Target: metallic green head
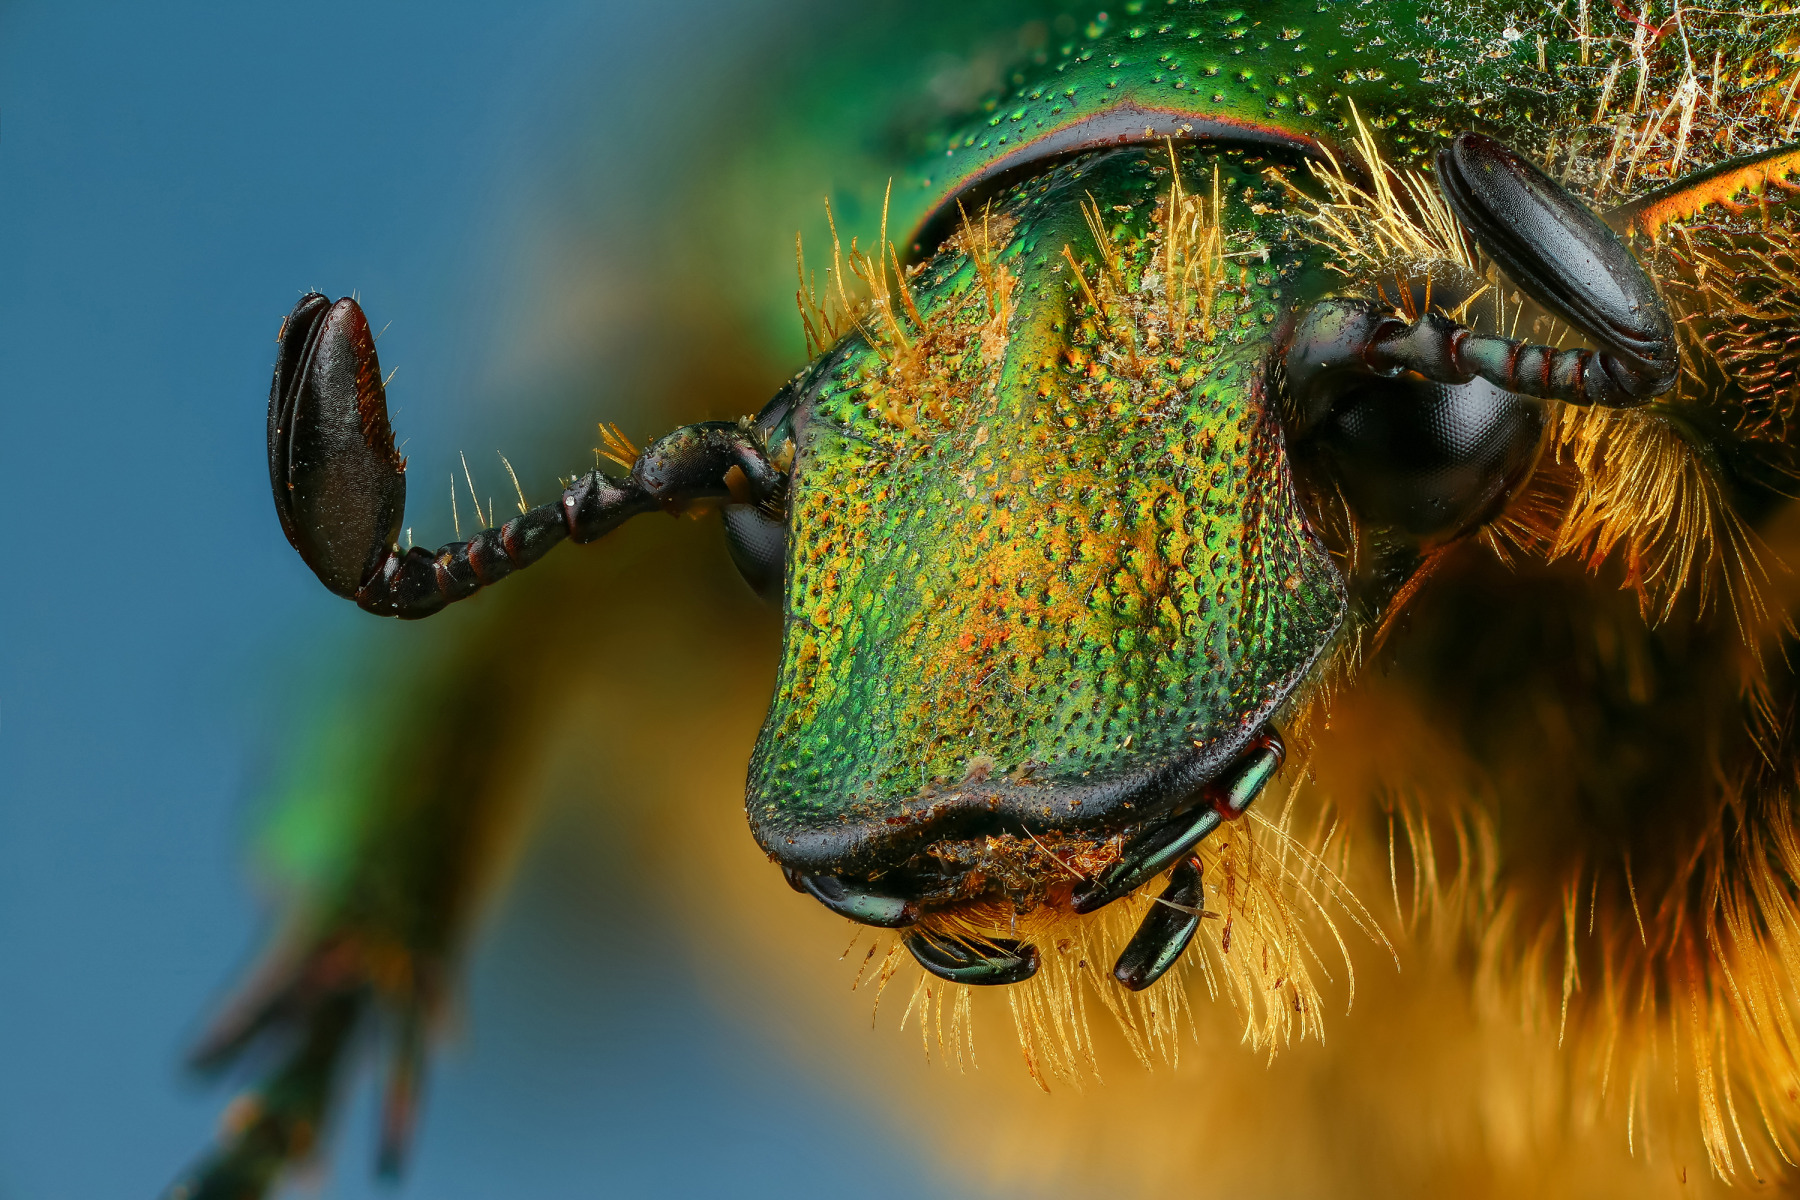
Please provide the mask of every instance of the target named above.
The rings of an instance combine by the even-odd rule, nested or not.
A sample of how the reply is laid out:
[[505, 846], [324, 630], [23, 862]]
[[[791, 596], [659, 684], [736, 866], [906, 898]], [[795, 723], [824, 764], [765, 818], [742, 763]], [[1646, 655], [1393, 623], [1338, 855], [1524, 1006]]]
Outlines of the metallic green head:
[[[1348, 625], [1377, 618], [1433, 537], [1458, 537], [1492, 514], [1532, 465], [1540, 424], [1533, 404], [1481, 382], [1440, 386], [1397, 370], [1295, 406], [1284, 371], [1291, 345], [1333, 335], [1323, 324], [1297, 342], [1296, 325], [1349, 285], [1294, 210], [1311, 164], [1362, 171], [1376, 150], [1398, 166], [1420, 167], [1445, 133], [1485, 124], [1530, 139], [1547, 69], [1525, 42], [1498, 41], [1470, 59], [1468, 30], [1406, 0], [1382, 7], [1275, 0], [1251, 10], [1204, 0], [1133, 3], [1081, 25], [1013, 76], [1008, 92], [937, 142], [893, 192], [913, 265], [900, 286], [874, 265], [876, 304], [763, 412], [758, 431], [793, 454], [775, 579], [786, 623], [779, 684], [751, 766], [746, 807], [756, 838], [797, 884], [857, 920], [902, 925], [930, 907], [995, 896], [1022, 907], [1069, 902], [1068, 876], [1096, 877], [1126, 858], [1167, 869], [1144, 839], [1272, 771], [1266, 737], [1300, 703]], [[1341, 501], [1345, 527], [1329, 553], [1307, 518]], [[1440, 456], [1417, 431], [1449, 429], [1467, 442]], [[1401, 307], [1449, 304], [1441, 279]]]
[[1303, 518], [1291, 477], [1271, 367], [1306, 266], [1273, 218], [1281, 196], [1254, 150], [1151, 145], [1080, 155], [1003, 191], [909, 275], [905, 287], [791, 385], [763, 417], [775, 443], [793, 442], [784, 595], [785, 634], [778, 689], [750, 767], [748, 814], [761, 845], [794, 874], [889, 879], [889, 889], [927, 900], [1032, 890], [984, 856], [992, 838], [1100, 842], [1190, 800], [1260, 736], [1319, 662], [1346, 615], [1345, 582]]

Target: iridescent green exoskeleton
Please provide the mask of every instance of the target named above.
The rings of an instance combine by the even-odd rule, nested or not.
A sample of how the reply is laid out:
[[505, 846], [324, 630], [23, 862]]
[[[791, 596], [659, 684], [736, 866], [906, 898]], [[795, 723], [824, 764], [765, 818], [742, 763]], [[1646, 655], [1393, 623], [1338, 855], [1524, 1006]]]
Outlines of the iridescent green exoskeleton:
[[[956, 984], [1017, 984], [1038, 970], [1039, 948], [1011, 934], [1020, 916], [1050, 911], [1078, 920], [1165, 877], [1160, 898], [1112, 967], [1118, 987], [1149, 988], [1178, 960], [1206, 910], [1200, 842], [1246, 809], [1284, 763], [1282, 731], [1376, 632], [1444, 548], [1486, 531], [1530, 483], [1552, 406], [1638, 407], [1677, 386], [1678, 344], [1669, 304], [1622, 235], [1645, 233], [1644, 212], [1682, 209], [1694, 185], [1664, 181], [1607, 215], [1595, 211], [1543, 137], [1586, 103], [1587, 41], [1524, 36], [1503, 9], [1325, 3], [1248, 6], [1181, 0], [1083, 14], [1035, 53], [981, 112], [945, 123], [894, 182], [872, 250], [836, 248], [827, 294], [801, 304], [818, 353], [756, 417], [686, 426], [633, 454], [622, 477], [590, 471], [551, 502], [440, 550], [398, 549], [405, 491], [369, 328], [356, 302], [308, 295], [288, 318], [269, 406], [270, 471], [284, 531], [327, 586], [377, 614], [422, 618], [534, 562], [561, 540], [595, 541], [639, 513], [722, 507], [736, 563], [784, 619], [777, 689], [750, 764], [746, 805], [753, 835], [793, 886], [860, 923], [898, 929], [923, 968]], [[225, 1056], [279, 1023], [312, 1023], [304, 1051], [192, 1196], [228, 1178], [266, 1182], [321, 1111], [356, 1008], [340, 978], [365, 988], [375, 969], [322, 934], [211, 1045]], [[1787, 177], [1783, 149], [1707, 152], [1740, 184]]]
[[[1159, 268], [1149, 237], [1152, 203], [1173, 179], [1166, 149], [1082, 158], [1017, 187], [984, 218], [994, 246], [945, 249], [911, 281], [925, 340], [911, 349], [860, 334], [798, 381], [782, 401], [797, 453], [786, 500], [790, 543], [784, 601], [788, 619], [778, 691], [750, 770], [749, 815], [763, 846], [797, 873], [845, 875], [892, 870], [926, 845], [1030, 830], [1039, 837], [1115, 828], [1166, 796], [1191, 794], [1242, 754], [1316, 661], [1344, 618], [1344, 584], [1298, 510], [1278, 420], [1264, 341], [1287, 315], [1280, 294], [1301, 274], [1301, 256], [1269, 248], [1280, 232], [1242, 203], [1224, 242], [1253, 249], [1255, 274], [1213, 312], [1209, 325], [1182, 311], [1164, 346], [1127, 348], [1114, 319], [1086, 302], [1064, 246], [1095, 260], [1087, 214], [1096, 204], [1113, 240], [1140, 250], [1105, 266], [1133, 290]], [[1190, 155], [1190, 186], [1211, 188], [1215, 160], [1222, 195], [1248, 191], [1274, 212], [1280, 192], [1229, 155]], [[955, 894], [948, 879], [922, 889]]]
[[[1353, 594], [1368, 621], [1422, 562], [1422, 553], [1489, 520], [1528, 473], [1542, 430], [1536, 399], [1637, 405], [1673, 384], [1673, 330], [1651, 283], [1597, 216], [1491, 143], [1460, 143], [1456, 215], [1521, 286], [1603, 349], [1586, 356], [1482, 336], [1434, 314], [1409, 323], [1382, 306], [1335, 300], [1321, 247], [1295, 226], [1293, 174], [1307, 165], [1350, 160], [1355, 97], [1307, 83], [1325, 67], [1356, 78], [1359, 42], [1300, 22], [1273, 35], [1232, 9], [1205, 21], [1197, 8], [1186, 19], [1106, 29], [1020, 85], [1017, 106], [948, 139], [942, 174], [916, 183], [936, 197], [911, 245], [921, 260], [892, 301], [822, 357], [760, 419], [794, 461], [787, 487], [786, 634], [777, 694], [752, 763], [748, 805], [753, 831], [796, 883], [850, 917], [905, 926], [933, 908], [1000, 894], [1016, 908], [1059, 902], [1090, 912], [1166, 869], [1265, 783], [1282, 754], [1276, 730], [1343, 631]], [[1339, 463], [1333, 486], [1372, 503], [1366, 578], [1349, 580], [1311, 526], [1293, 480], [1293, 450]], [[908, 939], [923, 963], [974, 982], [969, 947], [927, 933]], [[1033, 867], [1025, 841], [1103, 872], [1084, 884]], [[1362, 98], [1401, 154], [1420, 134], [1379, 95]], [[1027, 973], [1031, 948], [1001, 940], [993, 981]], [[1475, 290], [1439, 267], [1437, 301], [1447, 309]], [[1271, 57], [1275, 70], [1242, 66], [1246, 48]], [[1559, 262], [1559, 237], [1587, 257]], [[1234, 809], [1215, 796], [1244, 790]]]

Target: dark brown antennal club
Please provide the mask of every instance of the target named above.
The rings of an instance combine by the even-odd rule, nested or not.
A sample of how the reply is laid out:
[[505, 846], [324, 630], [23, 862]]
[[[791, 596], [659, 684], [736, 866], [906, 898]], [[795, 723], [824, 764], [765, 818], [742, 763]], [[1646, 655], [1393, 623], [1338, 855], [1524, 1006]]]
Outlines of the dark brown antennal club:
[[1513, 283], [1596, 345], [1596, 349], [1559, 349], [1477, 331], [1431, 312], [1409, 322], [1376, 305], [1359, 300], [1333, 299], [1314, 305], [1298, 325], [1285, 359], [1300, 434], [1322, 421], [1346, 380], [1414, 373], [1439, 384], [1465, 384], [1479, 378], [1513, 394], [1609, 407], [1636, 407], [1674, 388], [1679, 372], [1672, 317], [1643, 268], [1599, 216], [1523, 156], [1490, 137], [1465, 132], [1437, 156], [1439, 187], [1456, 217]]

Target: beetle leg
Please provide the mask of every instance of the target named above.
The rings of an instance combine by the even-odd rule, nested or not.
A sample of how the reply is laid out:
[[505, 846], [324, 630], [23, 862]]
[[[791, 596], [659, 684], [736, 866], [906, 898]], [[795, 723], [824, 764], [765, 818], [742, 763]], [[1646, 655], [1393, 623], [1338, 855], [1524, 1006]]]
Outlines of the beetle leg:
[[[192, 1058], [201, 1070], [217, 1071], [278, 1028], [295, 1035], [279, 1067], [252, 1092], [237, 1100], [220, 1146], [191, 1166], [165, 1193], [165, 1200], [217, 1200], [264, 1195], [288, 1165], [311, 1154], [326, 1123], [348, 1047], [369, 1016], [370, 992], [365, 976], [355, 969], [355, 947], [337, 942], [298, 960], [277, 961], [234, 1011], [217, 1023]], [[403, 1016], [407, 1026], [396, 1046], [383, 1113], [380, 1163], [384, 1174], [397, 1173], [408, 1140], [423, 1050], [419, 1013], [414, 1009]]]
[[333, 304], [317, 293], [304, 296], [283, 325], [269, 406], [268, 439], [272, 488], [283, 531], [324, 585], [374, 614], [422, 618], [535, 561], [565, 537], [581, 544], [595, 540], [633, 516], [659, 508], [676, 513], [693, 501], [726, 498], [752, 504], [776, 493], [782, 478], [750, 431], [733, 423], [708, 422], [679, 429], [648, 446], [621, 480], [595, 470], [575, 481], [558, 499], [434, 552], [418, 547], [402, 552], [396, 544], [405, 502], [404, 462], [395, 449], [374, 342], [360, 305], [347, 297]]
[[1025, 981], [1036, 973], [1041, 962], [1035, 946], [1004, 938], [987, 939], [978, 944], [945, 935], [935, 935], [914, 931], [905, 935], [904, 942], [919, 964], [932, 974], [949, 982], [978, 986], [1005, 985]]
[[1090, 913], [1126, 896], [1188, 854], [1224, 820], [1240, 816], [1271, 779], [1282, 763], [1286, 751], [1278, 735], [1271, 731], [1256, 741], [1235, 763], [1228, 774], [1208, 787], [1212, 804], [1159, 820], [1131, 837], [1125, 845], [1118, 860], [1091, 880], [1076, 886], [1071, 905], [1077, 913]]
[[1202, 870], [1198, 858], [1191, 855], [1171, 870], [1169, 884], [1146, 914], [1139, 928], [1118, 959], [1113, 974], [1120, 984], [1133, 991], [1143, 990], [1161, 977], [1184, 953], [1199, 925], [1204, 901]]
[[1510, 281], [1599, 347], [1558, 349], [1476, 331], [1432, 312], [1409, 324], [1378, 306], [1356, 300], [1330, 299], [1314, 306], [1296, 328], [1285, 362], [1301, 432], [1323, 418], [1336, 391], [1331, 382], [1344, 374], [1391, 377], [1410, 371], [1443, 384], [1462, 384], [1479, 377], [1509, 392], [1582, 405], [1634, 408], [1675, 387], [1679, 366], [1672, 318], [1650, 278], [1621, 240], [1593, 211], [1522, 156], [1493, 139], [1466, 132], [1438, 154], [1436, 168], [1440, 190], [1459, 220]]

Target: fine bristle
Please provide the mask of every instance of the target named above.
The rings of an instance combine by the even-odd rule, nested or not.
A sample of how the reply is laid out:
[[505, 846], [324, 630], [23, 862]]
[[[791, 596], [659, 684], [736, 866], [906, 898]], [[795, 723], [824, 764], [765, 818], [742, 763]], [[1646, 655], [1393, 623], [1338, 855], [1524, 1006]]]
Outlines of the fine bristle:
[[[1410, 305], [1414, 284], [1447, 274], [1470, 276], [1479, 274], [1476, 258], [1453, 213], [1433, 183], [1418, 172], [1394, 167], [1386, 161], [1372, 133], [1352, 104], [1351, 115], [1357, 131], [1357, 164], [1342, 163], [1327, 151], [1327, 164], [1309, 164], [1309, 176], [1324, 195], [1318, 198], [1282, 179], [1301, 219], [1300, 231], [1331, 254], [1330, 268], [1382, 294], [1390, 294], [1403, 309]], [[1459, 302], [1466, 308], [1473, 296]]]
[[1669, 621], [1679, 603], [1691, 602], [1701, 616], [1721, 598], [1745, 631], [1760, 629], [1769, 611], [1761, 591], [1768, 578], [1754, 535], [1727, 500], [1719, 479], [1701, 452], [1668, 416], [1658, 411], [1560, 408], [1552, 413], [1543, 488], [1563, 483], [1567, 491], [1560, 511], [1538, 507], [1539, 518], [1554, 512], [1554, 520], [1541, 526], [1539, 552], [1549, 561], [1571, 556], [1596, 570], [1611, 558], [1624, 566], [1624, 586], [1637, 593], [1646, 621]]
[[1572, 862], [1560, 876], [1542, 882], [1501, 876], [1492, 819], [1474, 796], [1438, 786], [1425, 795], [1371, 797], [1359, 826], [1387, 844], [1365, 847], [1362, 876], [1383, 856], [1395, 918], [1406, 932], [1405, 944], [1447, 962], [1468, 961], [1476, 1004], [1493, 1021], [1540, 1031], [1561, 1046], [1570, 1089], [1600, 1114], [1612, 1114], [1634, 1145], [1669, 1136], [1670, 1101], [1685, 1096], [1714, 1170], [1725, 1177], [1765, 1178], [1797, 1154], [1791, 1132], [1800, 1122], [1800, 1039], [1795, 1018], [1800, 1002], [1800, 901], [1791, 882], [1800, 870], [1800, 844], [1787, 803], [1729, 788], [1695, 824], [1709, 831], [1652, 890], [1634, 877], [1631, 857]]
[[[1304, 834], [1293, 828], [1299, 810], [1289, 803], [1273, 819], [1256, 812], [1228, 825], [1201, 846], [1206, 912], [1194, 944], [1162, 982], [1141, 992], [1125, 991], [1111, 976], [1113, 964], [1156, 899], [1149, 888], [1086, 917], [1047, 905], [1020, 912], [1005, 904], [970, 906], [929, 915], [920, 928], [975, 941], [1002, 937], [1023, 939], [1039, 947], [1043, 963], [1035, 977], [1005, 990], [1025, 1068], [1041, 1087], [1099, 1077], [1102, 1070], [1091, 1016], [1107, 1017], [1136, 1058], [1145, 1065], [1176, 1064], [1193, 1019], [1191, 996], [1229, 1004], [1238, 1015], [1242, 1042], [1268, 1056], [1299, 1040], [1324, 1035], [1323, 985], [1337, 982], [1354, 999], [1354, 967], [1347, 937], [1365, 938], [1385, 946], [1387, 937], [1342, 880], [1343, 858], [1333, 822], [1318, 815]], [[972, 1061], [973, 1043], [965, 989], [949, 987], [917, 972], [895, 938], [881, 957], [874, 986], [885, 990], [899, 969], [917, 977], [902, 1024], [917, 1020], [927, 1046], [953, 1062]]]

